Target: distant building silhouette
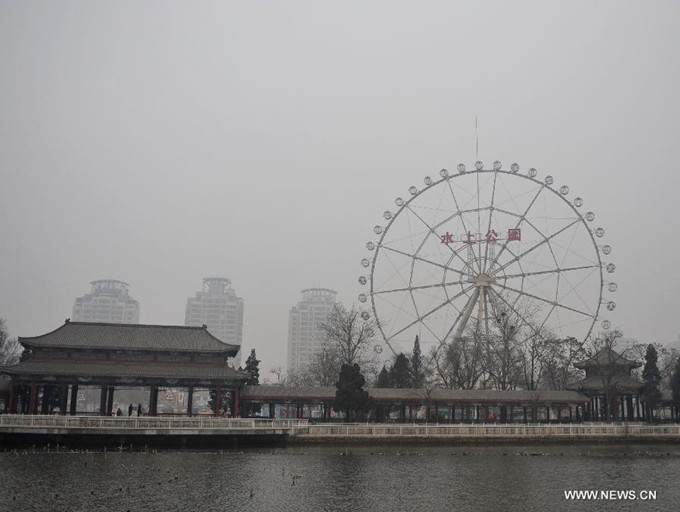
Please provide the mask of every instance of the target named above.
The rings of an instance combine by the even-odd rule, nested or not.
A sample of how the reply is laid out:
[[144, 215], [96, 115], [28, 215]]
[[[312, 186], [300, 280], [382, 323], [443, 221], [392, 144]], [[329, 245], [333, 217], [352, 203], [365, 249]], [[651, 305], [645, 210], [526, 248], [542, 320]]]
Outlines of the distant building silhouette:
[[[243, 299], [236, 296], [229, 279], [217, 277], [203, 278], [203, 289], [187, 300], [185, 319], [185, 326], [201, 326], [205, 324], [210, 333], [225, 343], [241, 346], [242, 342], [243, 318]], [[236, 369], [241, 365], [242, 353], [240, 349], [238, 353], [231, 361]]]
[[90, 293], [76, 299], [73, 308], [72, 321], [135, 324], [139, 323], [140, 306], [138, 302], [129, 295], [129, 285], [121, 280], [92, 280]]
[[288, 346], [288, 373], [295, 374], [301, 372], [308, 368], [313, 359], [314, 355], [321, 351], [326, 334], [318, 327], [324, 321], [336, 302], [337, 291], [321, 288], [302, 289], [302, 299], [290, 310], [289, 319]]

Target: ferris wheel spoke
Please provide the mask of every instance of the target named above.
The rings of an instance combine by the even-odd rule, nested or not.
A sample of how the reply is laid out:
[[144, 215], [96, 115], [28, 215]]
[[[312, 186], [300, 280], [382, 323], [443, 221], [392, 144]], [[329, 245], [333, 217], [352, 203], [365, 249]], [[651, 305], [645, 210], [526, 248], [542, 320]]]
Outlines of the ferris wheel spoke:
[[547, 274], [552, 274], [556, 273], [558, 274], [566, 272], [599, 268], [599, 265], [586, 265], [582, 266], [565, 268], [557, 268], [549, 270], [523, 273], [517, 274], [505, 275], [497, 277], [497, 279], [505, 280], [508, 279], [528, 277]]
[[427, 318], [455, 300], [460, 297], [467, 294], [476, 285], [471, 285], [457, 294], [451, 297], [438, 306], [421, 316], [418, 316], [418, 318], [390, 336], [390, 339], [395, 337]]
[[[435, 229], [431, 226], [417, 213], [409, 206], [408, 207], [409, 211], [428, 228], [430, 232], [437, 236], [438, 235]], [[451, 248], [447, 243], [446, 246], [451, 252], [454, 256], [458, 256], [463, 263], [466, 263], [464, 259], [458, 254], [458, 251]], [[422, 246], [424, 244], [421, 244], [421, 248]]]
[[[491, 232], [492, 221], [493, 217], [495, 197], [497, 179], [498, 177], [498, 173], [494, 171], [494, 176], [491, 197], [489, 211], [488, 225], [486, 230], [487, 234]], [[489, 242], [485, 246], [485, 251], [483, 264], [483, 268], [479, 269], [481, 273], [486, 273], [487, 269], [487, 265], [489, 252]]]
[[417, 286], [412, 286], [400, 288], [386, 290], [374, 291], [372, 295], [379, 295], [400, 292], [406, 292], [422, 290], [427, 289], [436, 288], [459, 285], [463, 285], [469, 282], [466, 280], [459, 281], [443, 282], [434, 284]]
[[505, 268], [514, 263], [520, 260], [538, 248], [548, 243], [552, 239], [559, 235], [568, 229], [580, 222], [580, 219], [576, 219], [564, 227], [537, 243], [533, 246], [517, 256], [513, 258], [494, 271], [493, 274], [494, 275], [501, 271]]
[[551, 301], [542, 297], [508, 286], [496, 283], [493, 285], [523, 296], [529, 297], [541, 302], [567, 310], [592, 318], [594, 316], [590, 313], [586, 312], [561, 304], [555, 301]]
[[[521, 226], [522, 222], [526, 222], [526, 217], [533, 206], [545, 188], [545, 186], [541, 186], [535, 195], [532, 199], [522, 215], [517, 216], [519, 219], [516, 224], [514, 228], [517, 229]], [[500, 259], [501, 256], [508, 246], [509, 240], [506, 240], [502, 245], [500, 251], [496, 255], [488, 271], [490, 271]], [[518, 214], [514, 214], [515, 216]]]
[[[569, 292], [561, 296], [559, 300], [563, 300], [571, 294], [575, 294], [581, 302], [585, 305], [587, 305], [587, 303], [580, 294], [578, 290], [582, 283], [592, 275], [592, 270], [588, 275], [584, 276], [576, 285], [572, 285], [570, 281], [565, 277], [564, 279], [569, 287]], [[599, 269], [599, 266], [594, 267]], [[558, 290], [555, 292], [559, 292], [559, 288]]]
[[453, 272], [465, 277], [467, 275], [461, 271], [442, 264], [402, 251], [386, 246], [382, 246], [382, 249], [386, 250], [423, 262], [440, 268], [449, 271]]
[[466, 225], [464, 217], [461, 213], [464, 213], [461, 209], [455, 194], [450, 180], [447, 180], [447, 184], [449, 189], [456, 208], [456, 209], [460, 214], [461, 223], [465, 232], [467, 233], [468, 229]]

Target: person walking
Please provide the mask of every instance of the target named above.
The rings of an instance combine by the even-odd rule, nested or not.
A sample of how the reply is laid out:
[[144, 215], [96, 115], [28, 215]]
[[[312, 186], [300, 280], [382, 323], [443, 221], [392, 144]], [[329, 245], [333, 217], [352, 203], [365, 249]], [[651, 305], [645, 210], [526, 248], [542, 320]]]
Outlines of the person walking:
[[142, 413], [142, 407], [140, 402], [137, 407], [137, 416], [140, 417], [141, 417]]
[[128, 413], [128, 415], [130, 418], [134, 409], [133, 405], [131, 404], [129, 404]]

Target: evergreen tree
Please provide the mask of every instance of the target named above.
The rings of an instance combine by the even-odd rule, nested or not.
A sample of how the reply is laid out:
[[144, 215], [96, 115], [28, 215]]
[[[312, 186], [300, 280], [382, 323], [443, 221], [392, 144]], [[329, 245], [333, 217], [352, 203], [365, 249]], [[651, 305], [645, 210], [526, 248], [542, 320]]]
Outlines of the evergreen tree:
[[676, 421], [680, 420], [680, 357], [678, 357], [675, 366], [671, 379], [671, 387], [673, 400], [675, 408], [676, 416]]
[[367, 391], [362, 388], [365, 384], [365, 379], [361, 372], [358, 364], [343, 364], [341, 368], [338, 381], [336, 383], [336, 395], [333, 407], [336, 412], [345, 412], [346, 421], [358, 420], [361, 413], [366, 412], [372, 407], [372, 401]]
[[661, 397], [661, 393], [659, 389], [661, 379], [659, 370], [657, 365], [658, 355], [655, 347], [649, 343], [645, 357], [645, 363], [642, 374], [644, 385], [642, 393], [643, 398], [647, 412], [647, 417], [649, 421], [654, 421], [654, 411]]
[[[257, 359], [254, 347], [246, 361], [245, 368], [245, 372], [247, 372], [249, 376], [245, 383], [247, 385], [259, 385], [259, 366], [260, 360]], [[261, 408], [261, 404], [251, 404], [242, 406], [242, 414], [244, 417], [248, 417], [260, 412]]]
[[377, 388], [387, 388], [391, 387], [390, 383], [390, 379], [389, 372], [383, 364], [383, 367], [377, 378], [376, 385]]
[[244, 382], [248, 385], [259, 385], [259, 366], [260, 360], [257, 359], [254, 347], [246, 361], [245, 371], [249, 374], [249, 378]]
[[[218, 413], [218, 416], [226, 416], [230, 411], [231, 407], [232, 395], [230, 390], [222, 389], [220, 393], [220, 405]], [[208, 406], [214, 415], [217, 404], [216, 395], [215, 389], [211, 389], [209, 392]]]
[[424, 382], [424, 374], [422, 366], [421, 350], [420, 348], [419, 337], [420, 336], [416, 335], [414, 343], [413, 351], [411, 361], [412, 387], [418, 389], [422, 387]]
[[412, 384], [411, 373], [411, 366], [407, 357], [401, 352], [396, 358], [394, 363], [390, 371], [390, 381], [391, 387], [398, 388], [410, 388]]

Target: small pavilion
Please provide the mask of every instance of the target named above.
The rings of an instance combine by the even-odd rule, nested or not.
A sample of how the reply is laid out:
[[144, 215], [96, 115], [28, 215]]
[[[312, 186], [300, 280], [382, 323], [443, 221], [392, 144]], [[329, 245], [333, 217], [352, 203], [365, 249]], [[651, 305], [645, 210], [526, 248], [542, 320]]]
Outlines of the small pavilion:
[[612, 415], [608, 413], [608, 408], [613, 408], [616, 418], [625, 421], [644, 420], [644, 409], [640, 396], [644, 384], [637, 380], [631, 373], [633, 369], [640, 367], [642, 363], [628, 359], [609, 347], [605, 347], [590, 358], [574, 364], [576, 368], [585, 370], [586, 375], [584, 379], [568, 387], [587, 396], [590, 400], [586, 406], [585, 417], [586, 421], [603, 421]]
[[[240, 347], [223, 342], [209, 333], [206, 326], [200, 327], [72, 322], [67, 320], [64, 325], [49, 333], [34, 337], [19, 337], [19, 341], [25, 349], [21, 362], [12, 366], [0, 367], [0, 373], [10, 376], [7, 412], [30, 414], [76, 414], [79, 386], [100, 387], [99, 415], [112, 415], [115, 391], [127, 388], [149, 388], [148, 415], [158, 415], [158, 388], [185, 388], [187, 393], [187, 415], [192, 415], [192, 401], [195, 389], [207, 389], [214, 395], [216, 416], [227, 405], [234, 417], [239, 413], [239, 393], [247, 374], [228, 365], [229, 358], [235, 356]], [[229, 400], [230, 404], [222, 404], [221, 400]]]

